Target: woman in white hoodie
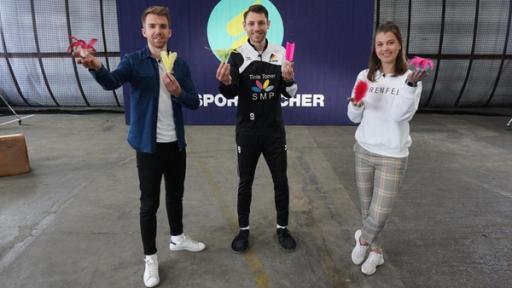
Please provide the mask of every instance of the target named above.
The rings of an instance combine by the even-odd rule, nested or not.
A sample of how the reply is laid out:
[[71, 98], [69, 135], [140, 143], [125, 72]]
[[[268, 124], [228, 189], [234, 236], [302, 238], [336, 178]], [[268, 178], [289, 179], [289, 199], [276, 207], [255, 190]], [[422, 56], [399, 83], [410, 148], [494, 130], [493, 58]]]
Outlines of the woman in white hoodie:
[[380, 234], [391, 211], [393, 202], [399, 191], [399, 185], [405, 173], [411, 139], [409, 133], [409, 123], [418, 108], [422, 87], [421, 81], [426, 75], [425, 71], [412, 71], [408, 70], [400, 31], [398, 26], [392, 22], [386, 22], [378, 27], [376, 31], [368, 68], [359, 73], [356, 81], [365, 81], [368, 85], [368, 89], [364, 98], [356, 103], [353, 90], [348, 107], [347, 114], [351, 121], [359, 124], [355, 135], [356, 143], [354, 147], [356, 171], [356, 184], [360, 199], [362, 218], [362, 227], [355, 232], [356, 244], [352, 252], [352, 261], [357, 265], [363, 263], [360, 270], [367, 275], [371, 275], [376, 272], [376, 267], [384, 263], [383, 252], [378, 240]]

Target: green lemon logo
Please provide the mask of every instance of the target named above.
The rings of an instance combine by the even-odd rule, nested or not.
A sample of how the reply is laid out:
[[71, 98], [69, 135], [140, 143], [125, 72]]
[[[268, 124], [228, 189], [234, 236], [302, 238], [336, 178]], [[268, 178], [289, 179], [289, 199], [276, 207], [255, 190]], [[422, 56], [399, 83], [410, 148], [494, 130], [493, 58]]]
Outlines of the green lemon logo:
[[284, 28], [282, 19], [280, 14], [276, 7], [268, 0], [221, 0], [214, 8], [211, 13], [208, 22], [207, 32], [208, 40], [211, 49], [215, 55], [220, 60], [224, 60], [225, 56], [220, 54], [227, 49], [234, 49], [240, 46], [246, 42], [248, 37], [243, 27], [243, 14], [249, 6], [256, 4], [260, 4], [266, 7], [269, 13], [269, 18], [271, 24], [267, 34], [267, 38], [270, 43], [281, 45], [284, 35]]

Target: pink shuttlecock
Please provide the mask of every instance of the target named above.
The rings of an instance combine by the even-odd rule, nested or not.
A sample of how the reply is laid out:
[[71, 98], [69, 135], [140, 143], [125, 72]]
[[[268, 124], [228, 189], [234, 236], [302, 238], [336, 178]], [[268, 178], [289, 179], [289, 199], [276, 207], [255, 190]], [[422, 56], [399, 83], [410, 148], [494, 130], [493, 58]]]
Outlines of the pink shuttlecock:
[[79, 39], [72, 35], [69, 37], [73, 40], [72, 41], [67, 50], [68, 53], [79, 52], [80, 56], [83, 57], [89, 52], [96, 52], [95, 48], [93, 47], [97, 41], [97, 39], [93, 38], [92, 37], [88, 43], [83, 40]]
[[294, 60], [295, 42], [286, 42], [286, 51], [285, 56], [287, 61], [291, 62], [295, 61]]
[[415, 56], [414, 58], [409, 61], [410, 65], [414, 66], [416, 70], [428, 70], [428, 69], [432, 70], [434, 67], [433, 61], [430, 59], [426, 58], [422, 58], [418, 56]]
[[358, 103], [365, 97], [368, 90], [369, 86], [367, 82], [362, 80], [358, 80], [355, 86], [354, 91], [354, 97], [355, 103]]

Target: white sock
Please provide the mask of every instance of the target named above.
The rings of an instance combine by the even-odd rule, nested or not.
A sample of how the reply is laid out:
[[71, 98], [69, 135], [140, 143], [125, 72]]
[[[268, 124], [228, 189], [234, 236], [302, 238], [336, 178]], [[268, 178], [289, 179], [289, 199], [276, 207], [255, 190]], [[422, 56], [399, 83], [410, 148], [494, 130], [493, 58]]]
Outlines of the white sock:
[[152, 255], [145, 255], [145, 257], [146, 259], [152, 257], [154, 257], [156, 260], [157, 254], [156, 253]]
[[249, 230], [250, 228], [250, 226], [245, 226], [247, 227], [241, 227], [240, 230]]
[[176, 243], [176, 244], [182, 242], [184, 239], [184, 235], [182, 232], [182, 234], [175, 236], [171, 236], [171, 242]]
[[277, 229], [285, 229], [288, 227], [286, 226], [281, 226], [277, 224], [277, 226], [276, 224]]

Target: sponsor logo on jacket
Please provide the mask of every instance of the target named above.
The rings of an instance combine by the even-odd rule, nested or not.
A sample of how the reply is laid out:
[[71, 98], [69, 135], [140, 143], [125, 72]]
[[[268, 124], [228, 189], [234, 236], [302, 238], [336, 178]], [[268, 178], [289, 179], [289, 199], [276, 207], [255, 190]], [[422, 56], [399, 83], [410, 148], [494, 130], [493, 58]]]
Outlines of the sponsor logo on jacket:
[[263, 84], [258, 80], [255, 81], [255, 86], [252, 86], [251, 89], [253, 91], [252, 98], [253, 101], [263, 100], [267, 100], [272, 99], [275, 95], [276, 94], [272, 91], [274, 90], [274, 85], [270, 85], [270, 83], [269, 79], [268, 79], [263, 82]]

